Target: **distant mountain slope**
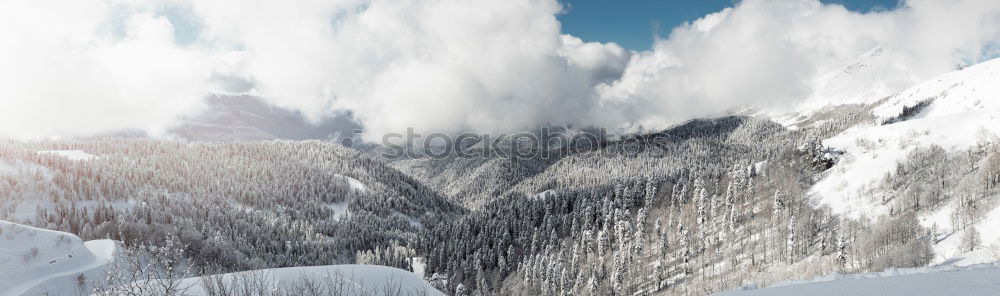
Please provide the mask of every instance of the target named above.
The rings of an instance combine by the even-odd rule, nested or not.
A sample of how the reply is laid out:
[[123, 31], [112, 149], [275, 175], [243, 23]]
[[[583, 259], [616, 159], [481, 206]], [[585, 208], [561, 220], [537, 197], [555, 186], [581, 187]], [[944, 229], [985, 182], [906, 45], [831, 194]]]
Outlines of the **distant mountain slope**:
[[[158, 243], [168, 234], [179, 235], [199, 265], [226, 272], [275, 267], [353, 263], [357, 252], [388, 247], [394, 242], [407, 247], [417, 241], [425, 228], [460, 217], [466, 211], [414, 178], [362, 153], [337, 144], [319, 141], [275, 141], [227, 143], [183, 142], [136, 139], [107, 139], [79, 142], [33, 143], [0, 143], [0, 192], [6, 193], [0, 206], [0, 219], [22, 221], [32, 225], [74, 233], [86, 239], [111, 238], [131, 242]], [[58, 154], [35, 152], [48, 150], [78, 150], [96, 157], [86, 161], [74, 160]]]
[[[627, 181], [632, 182], [683, 169], [685, 162], [727, 161], [740, 155], [751, 159], [753, 153], [775, 152], [775, 147], [751, 147], [757, 140], [775, 137], [788, 132], [784, 127], [768, 121], [742, 116], [728, 116], [718, 118], [696, 119], [660, 132], [612, 139], [602, 139], [598, 142], [581, 145], [582, 149], [569, 149], [565, 147], [551, 147], [526, 139], [518, 143], [503, 141], [494, 147], [482, 147], [480, 143], [470, 149], [468, 154], [485, 156], [472, 156], [422, 157], [393, 161], [391, 165], [411, 175], [468, 207], [472, 208], [510, 196], [526, 196], [552, 189], [560, 184], [593, 185]], [[699, 150], [693, 146], [707, 145], [714, 149], [701, 149], [698, 154], [675, 155], [679, 150]], [[510, 151], [518, 151], [529, 157], [512, 157]], [[622, 170], [594, 170], [595, 167], [611, 167]], [[479, 153], [484, 149], [496, 149], [499, 153]], [[719, 142], [732, 142], [733, 146], [723, 145]], [[573, 131], [565, 131], [572, 136]]]
[[[526, 178], [542, 172], [561, 157], [558, 152], [553, 152], [550, 157], [543, 157], [536, 143], [522, 143], [525, 151], [535, 151], [527, 157], [505, 157], [500, 155], [509, 155], [517, 147], [509, 141], [504, 141], [495, 147], [489, 147], [483, 141], [469, 148], [469, 153], [475, 155], [482, 154], [482, 157], [465, 157], [452, 154], [444, 157], [424, 157], [398, 160], [391, 163], [393, 167], [416, 177], [425, 183], [467, 207], [474, 208], [504, 194]], [[490, 154], [491, 149], [496, 153]]]

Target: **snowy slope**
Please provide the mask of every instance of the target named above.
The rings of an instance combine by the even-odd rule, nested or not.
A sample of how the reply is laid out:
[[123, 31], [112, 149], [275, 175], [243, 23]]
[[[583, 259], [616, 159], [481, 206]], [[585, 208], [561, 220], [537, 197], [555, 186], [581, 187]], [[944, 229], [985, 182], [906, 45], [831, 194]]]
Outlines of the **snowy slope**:
[[905, 106], [912, 106], [921, 101], [929, 99], [941, 99], [936, 101], [925, 111], [920, 114], [915, 118], [930, 118], [967, 113], [987, 112], [994, 113], [1000, 111], [1000, 76], [996, 76], [1000, 68], [1000, 58], [982, 63], [961, 70], [948, 73], [910, 88], [877, 107], [874, 111], [877, 116], [884, 118], [896, 115]]
[[342, 175], [336, 174], [335, 177], [343, 181], [348, 184], [349, 188], [357, 192], [362, 193], [367, 191], [367, 186], [362, 182], [354, 178]]
[[1000, 288], [1000, 263], [993, 263], [961, 268], [953, 266], [894, 270], [884, 272], [847, 275], [834, 274], [822, 277], [807, 283], [786, 283], [775, 287], [752, 290], [723, 292], [716, 295], [747, 296], [761, 295], [776, 296], [790, 296], [809, 295], [814, 296], [837, 295], [908, 296], [941, 295], [994, 296], [999, 294]]
[[72, 234], [36, 228], [0, 221], [0, 274], [0, 296], [39, 295], [47, 291], [72, 291], [77, 277], [82, 274], [89, 278], [103, 273], [103, 266], [113, 258], [116, 248], [116, 243], [107, 240], [93, 241], [84, 243], [76, 236]]
[[[869, 186], [889, 172], [914, 149], [935, 144], [949, 150], [966, 149], [986, 137], [1000, 134], [1000, 78], [995, 73], [1000, 67], [1000, 59], [995, 59], [968, 68], [950, 73], [912, 87], [876, 106], [874, 112], [879, 118], [878, 122], [852, 128], [823, 142], [827, 146], [845, 152], [838, 163], [822, 180], [813, 187], [812, 192], [822, 204], [828, 205], [836, 212], [854, 217], [875, 215], [889, 211], [864, 192]], [[905, 120], [890, 124], [881, 123], [902, 113], [904, 108], [913, 106], [922, 101], [929, 101], [929, 106]]]
[[[921, 219], [921, 225], [929, 229], [936, 228], [939, 234], [938, 241], [933, 247], [935, 257], [931, 264], [940, 264], [945, 263], [959, 266], [963, 266], [1000, 260], [1000, 208], [996, 208], [986, 214], [983, 219], [974, 223], [972, 227], [958, 230], [954, 229], [950, 217], [955, 206], [949, 204], [936, 212]], [[978, 231], [984, 245], [980, 249], [963, 253], [959, 248], [962, 237], [969, 231]]]
[[[344, 295], [382, 295], [388, 287], [389, 291], [401, 291], [402, 295], [444, 295], [414, 273], [395, 268], [371, 265], [333, 265], [330, 266], [298, 267], [267, 269], [218, 275], [224, 282], [229, 283], [237, 282], [239, 277], [248, 278], [264, 278], [267, 286], [273, 289], [280, 289], [286, 285], [293, 285], [306, 277], [322, 283], [324, 278], [339, 278], [344, 280]], [[181, 286], [190, 287], [187, 294], [193, 296], [207, 295], [202, 284], [203, 278], [187, 278]]]

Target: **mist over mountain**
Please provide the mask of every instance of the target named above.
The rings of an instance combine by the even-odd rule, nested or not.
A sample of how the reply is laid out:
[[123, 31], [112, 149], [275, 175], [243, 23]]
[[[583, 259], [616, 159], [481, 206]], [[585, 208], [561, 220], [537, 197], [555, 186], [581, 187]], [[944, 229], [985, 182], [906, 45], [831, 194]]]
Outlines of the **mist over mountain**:
[[274, 106], [258, 97], [246, 95], [213, 95], [206, 98], [207, 108], [203, 111], [183, 119], [180, 124], [170, 129], [171, 133], [181, 138], [196, 141], [245, 141], [278, 139], [293, 140], [335, 140], [354, 137], [354, 132], [361, 129], [360, 125], [347, 114], [339, 114], [322, 118], [317, 122], [312, 122], [299, 112]]

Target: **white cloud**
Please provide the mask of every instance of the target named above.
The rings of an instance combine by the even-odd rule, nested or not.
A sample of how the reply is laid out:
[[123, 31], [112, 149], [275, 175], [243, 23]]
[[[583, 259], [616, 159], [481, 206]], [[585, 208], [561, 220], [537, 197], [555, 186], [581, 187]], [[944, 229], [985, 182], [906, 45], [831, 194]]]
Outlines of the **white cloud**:
[[191, 8], [202, 18], [209, 36], [244, 52], [246, 59], [245, 71], [253, 80], [259, 93], [279, 105], [298, 109], [315, 118], [333, 110], [349, 110], [362, 121], [372, 136], [413, 127], [421, 131], [481, 131], [514, 130], [547, 123], [562, 124], [575, 123], [580, 115], [593, 112], [594, 98], [592, 88], [596, 81], [618, 78], [629, 54], [617, 45], [586, 43], [574, 37], [562, 35], [555, 14], [563, 8], [553, 0], [472, 1], [464, 0], [421, 1], [387, 0], [373, 1], [310, 2], [289, 8], [284, 1], [257, 1], [249, 5], [244, 1], [193, 2]]
[[[79, 136], [118, 131], [123, 128], [160, 132], [178, 116], [198, 108], [207, 88], [209, 72], [206, 55], [174, 45], [172, 24], [166, 19], [124, 4], [104, 1], [88, 1], [12, 0], [0, 2], [0, 116], [0, 135], [21, 138], [39, 138]], [[113, 21], [122, 24], [118, 29], [113, 26]]]
[[[912, 0], [897, 10], [865, 13], [851, 12], [838, 5], [825, 5], [813, 0], [745, 0], [734, 7], [674, 29], [669, 38], [657, 42], [652, 50], [635, 55], [621, 80], [597, 86], [603, 101], [620, 107], [621, 115], [606, 124], [638, 123], [657, 127], [696, 117], [716, 114], [748, 106], [791, 106], [808, 99], [843, 99], [839, 97], [815, 98], [851, 88], [886, 88], [889, 92], [953, 69], [960, 60], [981, 60], [981, 49], [1000, 41], [1000, 1], [964, 0], [954, 1]], [[899, 63], [895, 65], [873, 65], [882, 68], [873, 73], [886, 75], [868, 75], [869, 80], [854, 79], [847, 82], [864, 84], [845, 87], [842, 82], [819, 84], [821, 76], [851, 62], [866, 52], [878, 46], [886, 48], [896, 57], [879, 60]]]
[[[422, 131], [510, 131], [546, 124], [660, 127], [694, 117], [716, 114], [747, 106], [789, 105], [820, 94], [816, 81], [824, 74], [850, 62], [875, 46], [891, 47], [905, 67], [884, 72], [886, 88], [894, 88], [949, 70], [958, 60], [979, 61], [985, 48], [998, 48], [1000, 2], [988, 0], [909, 0], [902, 9], [861, 14], [813, 0], [748, 0], [678, 28], [647, 51], [629, 52], [613, 44], [591, 43], [563, 33], [556, 16], [563, 8], [556, 0], [372, 0], [318, 0], [289, 2], [276, 0], [155, 1], [93, 0], [13, 0], [0, 3], [0, 125], [0, 135], [17, 136], [85, 135], [125, 128], [161, 131], [177, 117], [197, 109], [208, 91], [252, 91], [277, 105], [298, 110], [315, 120], [336, 111], [351, 111], [374, 137], [412, 127]], [[172, 20], [196, 24], [195, 41], [180, 47], [175, 40]]]

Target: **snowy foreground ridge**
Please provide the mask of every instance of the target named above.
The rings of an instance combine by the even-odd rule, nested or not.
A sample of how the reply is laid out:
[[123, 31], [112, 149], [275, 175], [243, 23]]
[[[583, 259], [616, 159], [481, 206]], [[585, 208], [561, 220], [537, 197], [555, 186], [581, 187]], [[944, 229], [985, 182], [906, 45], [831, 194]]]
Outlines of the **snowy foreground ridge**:
[[797, 296], [802, 295], [821, 296], [826, 295], [887, 296], [959, 295], [974, 296], [978, 295], [989, 296], [1000, 295], [1000, 263], [992, 263], [964, 267], [946, 266], [891, 270], [878, 273], [868, 273], [844, 275], [834, 274], [818, 278], [810, 282], [792, 282], [765, 289], [723, 292], [715, 295], [724, 296], [751, 296], [758, 295], [781, 296]]
[[0, 296], [39, 295], [49, 292], [53, 295], [69, 294], [75, 289], [77, 280], [81, 276], [86, 279], [95, 278], [103, 273], [105, 264], [113, 258], [117, 248], [116, 242], [108, 240], [97, 240], [84, 243], [77, 236], [67, 233], [42, 229], [0, 221]]
[[[103, 277], [106, 265], [120, 255], [118, 242], [110, 240], [99, 240], [84, 242], [73, 234], [36, 228], [0, 220], [0, 296], [41, 295], [77, 295], [83, 282], [84, 289], [90, 286], [86, 282]], [[338, 284], [346, 295], [359, 295], [373, 292], [377, 295], [396, 292], [400, 295], [444, 295], [414, 273], [390, 267], [367, 265], [334, 265], [326, 266], [280, 268], [216, 275], [209, 277], [214, 281], [230, 285], [249, 279], [261, 280], [262, 286], [272, 289], [309, 280], [319, 283], [329, 280]], [[207, 295], [201, 276], [181, 280], [183, 286], [188, 288], [186, 295]]]
[[[211, 276], [219, 278], [228, 285], [239, 284], [241, 280], [249, 278], [264, 278], [267, 289], [279, 289], [283, 286], [299, 283], [306, 279], [319, 283], [330, 280], [334, 286], [341, 287], [338, 293], [345, 293], [345, 295], [444, 295], [415, 274], [404, 270], [389, 267], [372, 265], [334, 265], [330, 266], [298, 267], [267, 269]], [[190, 287], [186, 294], [193, 296], [210, 295], [202, 284], [203, 278], [189, 278], [184, 280], [182, 286]]]

